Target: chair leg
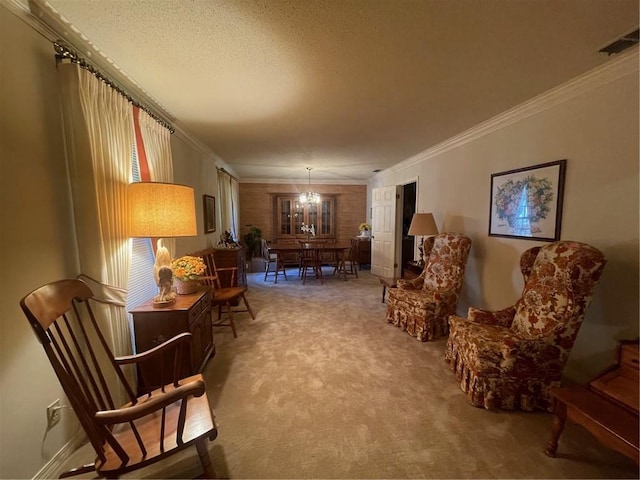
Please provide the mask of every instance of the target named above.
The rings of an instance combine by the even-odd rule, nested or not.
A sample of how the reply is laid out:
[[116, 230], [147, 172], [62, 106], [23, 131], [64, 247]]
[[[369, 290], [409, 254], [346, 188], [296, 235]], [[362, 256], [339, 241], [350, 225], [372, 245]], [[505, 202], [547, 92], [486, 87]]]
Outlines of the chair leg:
[[226, 303], [227, 309], [227, 314], [229, 321], [230, 326], [231, 326], [234, 338], [237, 338], [237, 334], [231, 305], [230, 301]]
[[251, 318], [255, 320], [255, 316], [244, 294], [244, 292], [241, 296], [248, 312], [250, 314]]
[[62, 473], [58, 478], [63, 479], [61, 478], [66, 478], [74, 476], [91, 472], [95, 472], [95, 464], [90, 464], [84, 465], [81, 467], [75, 468]]
[[269, 269], [269, 267], [270, 263], [268, 261], [265, 266], [265, 272], [264, 279], [265, 283], [267, 281], [267, 277]]
[[216, 474], [210, 459], [205, 438], [199, 438], [196, 442], [196, 446], [201, 464], [203, 469], [203, 478], [210, 479], [217, 479]]

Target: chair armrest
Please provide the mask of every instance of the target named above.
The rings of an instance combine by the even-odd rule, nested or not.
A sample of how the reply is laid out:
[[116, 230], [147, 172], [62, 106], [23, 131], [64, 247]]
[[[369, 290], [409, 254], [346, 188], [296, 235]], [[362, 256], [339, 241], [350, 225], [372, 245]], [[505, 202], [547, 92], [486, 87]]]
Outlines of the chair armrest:
[[469, 321], [487, 325], [498, 325], [506, 327], [510, 327], [515, 315], [516, 310], [514, 306], [511, 306], [504, 309], [496, 311], [491, 311], [473, 307], [469, 307], [467, 317]]
[[201, 380], [188, 383], [168, 392], [153, 396], [146, 401], [141, 401], [135, 405], [129, 406], [114, 410], [98, 411], [94, 417], [97, 423], [104, 425], [118, 424], [136, 420], [189, 396], [201, 397], [205, 392], [205, 383]]
[[117, 357], [113, 359], [117, 365], [123, 365], [142, 362], [150, 359], [162, 354], [166, 351], [177, 347], [181, 344], [190, 342], [192, 334], [188, 332], [184, 332], [175, 336], [159, 345], [139, 354]]
[[552, 337], [546, 337], [538, 339], [531, 339], [523, 338], [511, 330], [504, 333], [503, 344], [501, 350], [502, 355], [505, 360], [501, 367], [509, 366], [510, 370], [516, 373], [525, 374], [533, 370], [538, 370], [542, 368], [549, 372], [555, 371], [559, 374], [562, 370], [566, 359], [562, 349], [555, 345]]
[[424, 277], [417, 277], [413, 279], [399, 279], [397, 282], [397, 287], [402, 289], [409, 290], [416, 290], [422, 288], [424, 281]]

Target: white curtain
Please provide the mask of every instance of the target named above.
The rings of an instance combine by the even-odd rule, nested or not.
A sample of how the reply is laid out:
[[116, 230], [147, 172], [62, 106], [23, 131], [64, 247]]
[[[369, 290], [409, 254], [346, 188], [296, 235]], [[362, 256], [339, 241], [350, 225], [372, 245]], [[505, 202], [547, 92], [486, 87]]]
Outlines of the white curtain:
[[[59, 73], [71, 188], [74, 213], [80, 273], [92, 278], [109, 288], [126, 289], [130, 266], [130, 244], [126, 229], [126, 187], [131, 181], [132, 164], [133, 128], [132, 107], [124, 97], [89, 72], [72, 63], [60, 63]], [[127, 355], [132, 353], [131, 337], [125, 308], [121, 305], [110, 304], [103, 307], [100, 313], [101, 329], [110, 340], [115, 355]], [[126, 371], [128, 379], [133, 382], [134, 376], [133, 371]]]
[[[151, 181], [160, 182], [173, 183], [173, 165], [170, 141], [171, 134], [169, 130], [160, 124], [144, 111], [140, 109], [136, 109], [139, 114], [139, 124], [150, 175]], [[163, 245], [175, 256], [175, 244], [176, 242], [174, 238], [163, 238]], [[155, 244], [152, 249], [155, 251]]]
[[221, 226], [222, 230], [231, 232], [232, 238], [238, 242], [238, 229], [239, 215], [238, 211], [239, 201], [239, 185], [236, 179], [223, 170], [218, 170], [219, 213], [221, 221]]

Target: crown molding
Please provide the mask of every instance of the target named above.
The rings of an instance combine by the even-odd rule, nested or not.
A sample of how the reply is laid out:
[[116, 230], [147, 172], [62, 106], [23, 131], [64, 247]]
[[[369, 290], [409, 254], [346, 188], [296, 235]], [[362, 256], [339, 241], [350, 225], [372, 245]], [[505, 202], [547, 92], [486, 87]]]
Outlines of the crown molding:
[[50, 4], [44, 0], [4, 0], [4, 4], [17, 16], [50, 42], [60, 41], [78, 54], [112, 80], [136, 101], [153, 111], [159, 118], [171, 125], [175, 120], [172, 114], [149, 93], [124, 71], [119, 67], [68, 20], [63, 16]]
[[[239, 183], [266, 184], [280, 184], [303, 185], [308, 185], [308, 178], [269, 178], [251, 177], [249, 178], [240, 178]], [[367, 180], [313, 180], [313, 185], [367, 185]]]
[[529, 100], [436, 145], [376, 174], [376, 175], [394, 173], [422, 162], [504, 128], [508, 126], [566, 102], [576, 97], [638, 72], [639, 47], [635, 47], [629, 51], [573, 79], [547, 91]]

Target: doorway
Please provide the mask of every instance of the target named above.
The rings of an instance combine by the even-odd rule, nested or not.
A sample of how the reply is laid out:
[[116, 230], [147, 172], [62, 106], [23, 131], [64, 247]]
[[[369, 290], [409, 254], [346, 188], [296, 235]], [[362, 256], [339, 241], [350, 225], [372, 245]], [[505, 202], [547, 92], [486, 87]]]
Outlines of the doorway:
[[402, 221], [401, 266], [401, 274], [404, 278], [405, 269], [408, 262], [414, 260], [415, 246], [415, 237], [408, 235], [410, 224], [416, 209], [416, 197], [417, 183], [413, 182], [408, 184], [403, 185], [402, 194]]

